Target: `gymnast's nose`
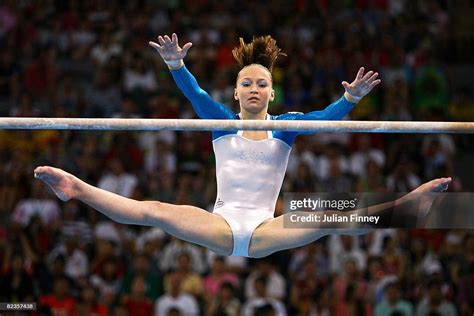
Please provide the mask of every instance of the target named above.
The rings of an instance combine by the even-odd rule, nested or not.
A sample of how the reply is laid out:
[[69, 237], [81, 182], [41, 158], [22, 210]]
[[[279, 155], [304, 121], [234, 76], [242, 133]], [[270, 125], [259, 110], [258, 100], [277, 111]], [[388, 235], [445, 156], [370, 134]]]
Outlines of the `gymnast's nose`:
[[255, 84], [254, 83], [251, 87], [250, 93], [255, 94], [259, 93], [258, 92], [257, 85]]

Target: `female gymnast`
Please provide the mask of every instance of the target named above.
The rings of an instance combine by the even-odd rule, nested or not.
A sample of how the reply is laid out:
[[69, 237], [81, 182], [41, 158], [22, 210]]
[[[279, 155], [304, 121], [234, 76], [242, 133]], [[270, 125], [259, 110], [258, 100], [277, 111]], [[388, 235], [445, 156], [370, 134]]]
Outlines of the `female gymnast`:
[[[359, 234], [364, 232], [357, 229], [338, 229], [334, 225], [321, 225], [321, 229], [283, 228], [283, 216], [274, 218], [274, 210], [286, 169], [291, 147], [298, 132], [266, 131], [212, 131], [213, 145], [216, 158], [217, 196], [213, 213], [193, 206], [176, 205], [155, 201], [138, 201], [126, 198], [90, 185], [63, 170], [43, 165], [35, 169], [35, 176], [45, 182], [61, 200], [78, 199], [119, 223], [160, 227], [168, 233], [183, 240], [201, 245], [221, 255], [263, 257], [277, 251], [302, 246], [329, 234]], [[175, 33], [171, 36], [158, 36], [158, 43], [150, 42], [168, 66], [179, 88], [191, 102], [198, 116], [203, 119], [310, 120], [340, 120], [366, 95], [379, 83], [378, 74], [371, 71], [364, 74], [364, 68], [360, 68], [353, 83], [342, 82], [345, 92], [341, 98], [323, 110], [307, 113], [291, 113], [275, 116], [267, 114], [268, 105], [274, 98], [271, 71], [280, 51], [274, 39], [269, 36], [255, 38], [247, 45], [241, 38], [240, 45], [233, 50], [233, 54], [242, 70], [238, 73], [234, 96], [240, 105], [240, 113], [236, 114], [225, 106], [213, 101], [208, 94], [199, 87], [197, 81], [186, 68], [183, 61], [192, 44], [188, 43], [180, 48], [177, 37]], [[440, 178], [423, 184], [413, 192], [418, 193], [439, 191], [445, 189], [451, 178]], [[383, 204], [369, 208], [369, 214], [377, 213], [386, 208]], [[410, 193], [394, 203], [400, 203]]]

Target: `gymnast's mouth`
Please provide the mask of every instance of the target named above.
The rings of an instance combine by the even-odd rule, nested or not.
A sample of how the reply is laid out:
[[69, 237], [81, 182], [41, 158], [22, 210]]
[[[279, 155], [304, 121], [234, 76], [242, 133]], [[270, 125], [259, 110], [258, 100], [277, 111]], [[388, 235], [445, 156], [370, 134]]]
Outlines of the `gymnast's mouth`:
[[260, 101], [260, 99], [256, 97], [252, 97], [247, 100], [249, 101]]

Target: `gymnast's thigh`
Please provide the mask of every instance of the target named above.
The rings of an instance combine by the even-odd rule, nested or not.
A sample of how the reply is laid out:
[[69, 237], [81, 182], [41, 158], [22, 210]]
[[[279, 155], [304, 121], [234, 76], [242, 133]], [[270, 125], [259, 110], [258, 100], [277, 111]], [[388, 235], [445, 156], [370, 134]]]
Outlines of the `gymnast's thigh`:
[[264, 222], [255, 230], [250, 243], [249, 252], [249, 256], [254, 257], [262, 257], [278, 251], [300, 247], [315, 241], [325, 236], [333, 234], [340, 235], [364, 235], [371, 232], [372, 228], [354, 228], [334, 227], [335, 224], [321, 224], [321, 227], [302, 228], [284, 227], [284, 216], [289, 215], [287, 214], [271, 219]]
[[231, 253], [233, 244], [232, 232], [225, 219], [218, 215], [209, 212], [200, 208], [188, 205], [177, 205], [166, 203], [153, 201], [149, 201], [150, 206], [152, 206], [156, 215], [156, 225], [164, 230], [168, 233], [180, 239], [206, 247], [215, 252], [221, 255], [227, 255]]
[[279, 251], [303, 246], [320, 238], [331, 233], [334, 230], [319, 228], [292, 228], [284, 227], [284, 215], [264, 221], [261, 225], [257, 227], [252, 236], [249, 249], [249, 257], [263, 257]]

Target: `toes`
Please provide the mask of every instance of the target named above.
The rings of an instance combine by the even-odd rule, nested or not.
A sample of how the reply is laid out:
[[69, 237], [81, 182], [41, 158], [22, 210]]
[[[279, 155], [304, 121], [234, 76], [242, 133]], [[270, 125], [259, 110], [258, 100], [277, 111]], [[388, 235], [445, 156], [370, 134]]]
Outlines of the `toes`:
[[451, 182], [451, 178], [442, 178], [438, 180], [437, 180], [434, 187], [432, 191], [437, 192], [439, 192], [447, 190], [450, 182]]

